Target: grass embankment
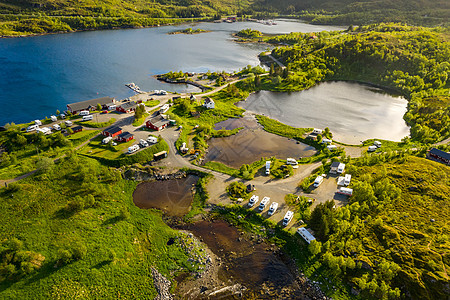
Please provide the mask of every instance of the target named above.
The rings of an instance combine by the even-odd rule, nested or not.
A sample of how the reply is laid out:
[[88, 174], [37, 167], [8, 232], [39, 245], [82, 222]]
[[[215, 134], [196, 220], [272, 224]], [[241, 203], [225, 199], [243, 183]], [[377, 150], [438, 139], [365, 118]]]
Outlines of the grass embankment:
[[82, 121], [75, 122], [76, 124], [81, 125], [86, 127], [97, 128], [101, 128], [109, 126], [115, 123], [116, 122], [116, 118], [112, 118], [105, 122], [101, 122], [85, 121], [84, 122]]
[[[132, 202], [132, 194], [137, 184], [133, 181], [123, 180], [119, 172], [104, 167], [94, 160], [71, 155], [45, 172], [11, 185], [7, 188], [0, 188], [1, 209], [0, 214], [2, 221], [0, 233], [2, 237], [0, 251], [0, 299], [71, 299], [79, 297], [90, 299], [98, 298], [107, 299], [120, 297], [138, 299], [153, 299], [156, 295], [150, 268], [155, 267], [164, 275], [171, 279], [180, 271], [196, 270], [198, 266], [188, 260], [192, 253], [187, 248], [183, 250], [177, 237], [186, 237], [165, 225], [159, 212], [138, 209]], [[171, 246], [167, 242], [172, 238], [176, 241]]]
[[130, 165], [136, 163], [141, 163], [153, 161], [153, 155], [161, 151], [169, 151], [169, 147], [166, 141], [161, 138], [159, 138], [157, 143], [133, 154], [127, 154], [125, 150], [136, 142], [135, 139], [125, 143], [118, 143], [118, 146], [103, 145], [102, 142], [103, 137], [98, 137], [80, 150], [80, 154], [96, 159], [108, 166], [118, 167], [126, 165]]
[[153, 107], [159, 105], [160, 103], [160, 101], [158, 100], [149, 100], [143, 103], [145, 103], [145, 106], [149, 107]]
[[141, 117], [137, 118], [135, 118], [132, 124], [135, 127], [141, 126], [149, 115], [148, 113], [143, 113]]
[[6, 146], [9, 151], [1, 153], [0, 160], [0, 179], [11, 179], [23, 175], [36, 169], [39, 161], [44, 158], [56, 159], [69, 151], [74, 147], [79, 145], [101, 132], [97, 130], [87, 130], [75, 133], [66, 137], [59, 132], [46, 136], [35, 133], [25, 133], [17, 129], [21, 126], [15, 126], [0, 134], [0, 144]]

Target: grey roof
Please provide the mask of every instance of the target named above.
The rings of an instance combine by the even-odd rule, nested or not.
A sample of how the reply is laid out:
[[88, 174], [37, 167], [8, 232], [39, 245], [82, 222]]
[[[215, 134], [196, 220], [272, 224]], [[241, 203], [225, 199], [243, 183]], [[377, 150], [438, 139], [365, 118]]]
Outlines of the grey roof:
[[125, 132], [121, 134], [120, 133], [119, 137], [125, 139], [130, 138], [128, 137], [133, 137], [133, 134], [132, 134], [128, 132]]
[[450, 153], [445, 152], [436, 148], [432, 148], [430, 151], [430, 154], [436, 155], [444, 159], [449, 160], [450, 160]]
[[96, 106], [98, 104], [105, 105], [115, 101], [115, 99], [111, 97], [100, 97], [102, 98], [98, 98], [79, 102], [68, 104], [67, 103], [67, 107], [73, 111], [78, 111], [86, 109]]
[[132, 102], [127, 102], [121, 105], [122, 108], [124, 109], [128, 109], [136, 107], [138, 104], [134, 101], [130, 101]]
[[338, 168], [340, 164], [341, 163], [336, 161], [331, 164], [331, 168]]
[[149, 120], [150, 123], [157, 127], [159, 127], [170, 122], [169, 120], [162, 118], [164, 117], [158, 116]]

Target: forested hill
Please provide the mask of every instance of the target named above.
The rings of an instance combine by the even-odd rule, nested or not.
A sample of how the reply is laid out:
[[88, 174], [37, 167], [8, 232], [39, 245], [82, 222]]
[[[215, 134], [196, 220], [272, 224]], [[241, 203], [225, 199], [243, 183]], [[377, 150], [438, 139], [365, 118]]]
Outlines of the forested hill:
[[367, 24], [379, 22], [406, 22], [410, 24], [423, 25], [431, 25], [448, 24], [450, 16], [450, 1], [444, 0], [337, 0], [256, 0], [252, 7], [257, 11], [264, 11], [280, 12], [286, 14], [297, 14], [306, 19], [314, 23], [329, 24]]
[[[147, 17], [166, 18], [171, 17], [186, 18], [208, 16], [212, 16], [216, 14], [231, 14], [237, 12], [237, 5], [235, 0], [159, 0], [155, 1], [147, 0], [103, 0], [99, 1], [93, 0], [81, 0], [77, 1], [73, 0], [0, 0], [0, 13], [27, 13], [40, 12], [48, 15], [69, 16], [76, 16], [133, 17]], [[241, 6], [248, 6], [247, 0], [241, 0]]]

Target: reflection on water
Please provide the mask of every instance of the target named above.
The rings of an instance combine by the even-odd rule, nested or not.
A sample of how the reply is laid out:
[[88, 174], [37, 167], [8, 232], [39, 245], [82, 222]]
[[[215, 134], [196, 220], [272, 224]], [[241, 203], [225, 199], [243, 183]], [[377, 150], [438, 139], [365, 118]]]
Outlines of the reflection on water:
[[274, 156], [281, 159], [285, 159], [289, 157], [297, 158], [315, 155], [316, 151], [313, 147], [300, 143], [293, 140], [269, 133], [263, 130], [253, 117], [247, 117], [239, 119], [232, 119], [216, 124], [216, 129], [231, 129], [241, 127], [245, 127], [236, 134], [228, 137], [218, 138], [213, 138], [208, 141], [208, 152], [205, 157], [205, 162], [212, 161], [220, 162], [234, 168], [238, 168], [243, 164], [249, 164], [263, 157], [270, 157]]
[[297, 127], [311, 127], [322, 128], [329, 127], [333, 133], [335, 139], [346, 143], [359, 144], [363, 139], [376, 138], [398, 141], [409, 134], [409, 128], [403, 119], [407, 106], [407, 102], [404, 98], [391, 96], [379, 89], [360, 84], [347, 82], [324, 82], [310, 89], [299, 92], [285, 93], [279, 93], [263, 91], [250, 95], [247, 100], [239, 103], [242, 108], [258, 113], [264, 114], [283, 123]]
[[136, 206], [145, 209], [154, 208], [162, 210], [169, 215], [174, 216], [182, 216], [189, 212], [190, 206], [193, 199], [191, 190], [193, 186], [198, 180], [197, 176], [190, 175], [185, 178], [162, 181], [144, 182], [139, 184], [133, 194], [133, 201]]

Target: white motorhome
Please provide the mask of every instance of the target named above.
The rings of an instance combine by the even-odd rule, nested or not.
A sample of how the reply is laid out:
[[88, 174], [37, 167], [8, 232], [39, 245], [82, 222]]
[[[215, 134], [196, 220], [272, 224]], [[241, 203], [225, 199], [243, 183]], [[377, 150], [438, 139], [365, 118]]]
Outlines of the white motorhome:
[[323, 130], [314, 128], [312, 133], [315, 134], [322, 134]]
[[87, 115], [82, 117], [82, 121], [86, 121], [93, 120], [93, 115]]
[[268, 214], [269, 216], [273, 215], [276, 211], [278, 207], [278, 203], [276, 202], [272, 202], [269, 208]]
[[293, 158], [287, 158], [287, 162], [286, 162], [287, 164], [292, 166], [294, 169], [298, 168], [298, 162]]
[[347, 186], [350, 184], [351, 180], [351, 174], [346, 174], [344, 178], [344, 185]]
[[128, 153], [131, 154], [139, 150], [139, 145], [132, 145], [134, 146], [130, 146], [128, 149]]
[[111, 111], [116, 110], [117, 106], [115, 105], [110, 105], [109, 107], [108, 105], [108, 110], [110, 110]]
[[52, 122], [56, 122], [57, 121], [57, 117], [53, 115], [50, 117]]
[[264, 197], [261, 201], [259, 206], [258, 209], [261, 213], [265, 208], [268, 203], [269, 203], [270, 199], [269, 197]]
[[159, 109], [160, 114], [164, 114], [165, 113], [169, 110], [170, 106], [169, 104], [164, 104], [160, 109], [160, 111]]
[[377, 147], [378, 148], [380, 148], [382, 144], [380, 141], [374, 141], [373, 145]]
[[318, 187], [323, 181], [323, 176], [317, 176], [313, 184], [314, 187]]
[[65, 125], [69, 127], [73, 125], [73, 123], [71, 121], [67, 120], [65, 121]]
[[373, 152], [377, 150], [378, 147], [376, 146], [371, 145], [373, 146], [369, 146], [367, 151], [369, 152]]
[[51, 134], [51, 129], [47, 127], [44, 127], [36, 129], [38, 133], [39, 132], [40, 132], [44, 134], [45, 135]]
[[337, 173], [341, 174], [343, 173], [345, 169], [345, 165], [344, 163], [340, 163], [337, 169]]
[[28, 127], [26, 131], [29, 132], [37, 130], [39, 127], [38, 125], [32, 125], [28, 126]]
[[344, 187], [342, 187], [336, 192], [339, 194], [345, 195], [348, 196], [352, 196], [353, 192], [353, 189]]
[[53, 130], [54, 129], [58, 131], [62, 129], [61, 128], [59, 124], [54, 124], [53, 126]]
[[147, 141], [143, 140], [145, 139], [140, 139], [139, 144], [143, 147], [147, 147], [148, 145]]
[[331, 144], [332, 142], [332, 140], [331, 139], [323, 138], [321, 142], [323, 144]]
[[294, 214], [292, 211], [288, 211], [285, 215], [283, 219], [282, 224], [283, 226], [287, 226], [292, 219]]
[[270, 161], [266, 161], [266, 169], [265, 174], [268, 175], [270, 174], [270, 166], [271, 162]]
[[41, 126], [42, 124], [43, 123], [39, 120], [36, 120], [34, 121], [35, 125]]
[[157, 143], [158, 139], [156, 138], [158, 137], [150, 136], [147, 138], [147, 142], [150, 143], [154, 144]]
[[103, 139], [102, 142], [103, 144], [107, 144], [114, 138], [111, 137], [107, 137]]
[[59, 115], [61, 119], [65, 119], [66, 117], [66, 115], [65, 114], [61, 114]]
[[255, 195], [252, 195], [252, 196], [249, 201], [248, 205], [249, 207], [253, 207], [259, 200], [259, 196]]
[[328, 145], [327, 148], [329, 151], [333, 151], [337, 149], [337, 146], [335, 145]]

